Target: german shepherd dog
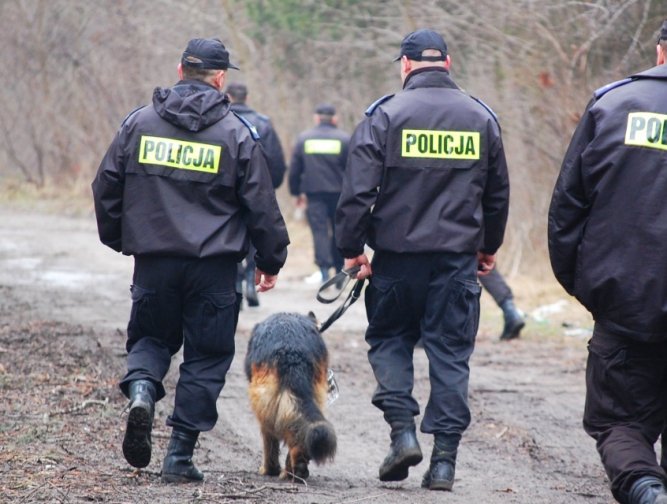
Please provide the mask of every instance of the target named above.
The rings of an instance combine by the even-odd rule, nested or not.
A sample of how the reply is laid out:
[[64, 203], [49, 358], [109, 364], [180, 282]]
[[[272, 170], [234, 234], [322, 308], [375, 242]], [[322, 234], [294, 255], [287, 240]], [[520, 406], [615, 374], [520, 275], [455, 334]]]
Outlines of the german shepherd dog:
[[[314, 318], [292, 313], [278, 313], [268, 318], [254, 327], [248, 346], [245, 362], [245, 369], [249, 382], [249, 393], [251, 406], [258, 420], [263, 440], [263, 464], [259, 471], [261, 475], [278, 476], [282, 479], [304, 480], [309, 476], [308, 463], [312, 460], [319, 464], [333, 459], [337, 444], [336, 435], [332, 425], [324, 417], [322, 412], [327, 396], [328, 351]], [[284, 470], [280, 467], [279, 454], [281, 440], [287, 445], [288, 450]]]

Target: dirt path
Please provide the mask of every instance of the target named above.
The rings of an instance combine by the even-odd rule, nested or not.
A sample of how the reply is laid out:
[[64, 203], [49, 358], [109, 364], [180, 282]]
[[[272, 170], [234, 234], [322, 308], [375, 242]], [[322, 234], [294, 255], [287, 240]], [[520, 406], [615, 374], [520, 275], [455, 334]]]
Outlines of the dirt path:
[[[146, 472], [131, 474], [120, 453], [125, 401], [114, 386], [124, 369], [124, 331], [130, 307], [131, 260], [99, 245], [92, 218], [68, 218], [45, 214], [26, 214], [0, 207], [0, 465], [0, 502], [185, 502], [404, 503], [408, 502], [495, 503], [612, 503], [594, 445], [580, 427], [584, 393], [585, 338], [561, 334], [561, 327], [531, 321], [521, 340], [503, 344], [495, 340], [500, 318], [489, 309], [483, 320], [473, 361], [470, 394], [473, 422], [460, 445], [456, 484], [452, 493], [427, 492], [419, 487], [426, 460], [412, 472], [405, 482], [383, 485], [377, 478], [377, 469], [388, 447], [388, 431], [379, 412], [369, 404], [375, 382], [366, 359], [363, 301], [357, 304], [325, 334], [342, 393], [327, 413], [339, 436], [339, 451], [334, 464], [313, 468], [306, 487], [258, 477], [261, 444], [256, 423], [249, 410], [242, 361], [251, 327], [274, 311], [313, 311], [324, 319], [331, 309], [314, 301], [314, 287], [302, 281], [311, 271], [307, 253], [294, 246], [276, 291], [261, 295], [261, 307], [241, 311], [236, 357], [218, 405], [220, 419], [214, 431], [203, 434], [195, 460], [208, 477], [202, 487], [161, 485], [158, 476], [167, 441], [164, 420], [174, 398], [170, 395], [158, 404], [154, 456]], [[428, 392], [427, 360], [420, 350], [416, 356], [416, 395], [423, 406]], [[425, 455], [430, 453], [431, 439], [419, 435]], [[297, 229], [292, 242], [307, 239], [307, 234]], [[168, 379], [173, 382], [178, 362], [174, 362]]]

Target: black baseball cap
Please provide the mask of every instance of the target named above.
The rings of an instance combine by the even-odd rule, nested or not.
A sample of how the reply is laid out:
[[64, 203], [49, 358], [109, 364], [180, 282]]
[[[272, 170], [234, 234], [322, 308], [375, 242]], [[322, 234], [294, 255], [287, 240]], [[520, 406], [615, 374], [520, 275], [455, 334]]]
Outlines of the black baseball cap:
[[332, 116], [336, 115], [336, 110], [334, 106], [330, 104], [324, 103], [317, 105], [316, 110], [315, 108], [315, 113], [319, 115], [323, 115]]
[[658, 43], [663, 40], [667, 40], [667, 20], [665, 20], [662, 25], [661, 27], [660, 34], [658, 38]]
[[[409, 60], [420, 61], [442, 61], [446, 60], [447, 54], [447, 45], [442, 36], [433, 30], [427, 29], [421, 29], [406, 35], [402, 42], [399, 56], [393, 60], [398, 62], [402, 56], [407, 56]], [[422, 56], [422, 52], [428, 49], [440, 50], [441, 56]]]
[[181, 64], [189, 67], [202, 69], [225, 70], [229, 68], [240, 69], [229, 61], [229, 53], [222, 42], [216, 38], [205, 39], [197, 38], [189, 41], [181, 59]]

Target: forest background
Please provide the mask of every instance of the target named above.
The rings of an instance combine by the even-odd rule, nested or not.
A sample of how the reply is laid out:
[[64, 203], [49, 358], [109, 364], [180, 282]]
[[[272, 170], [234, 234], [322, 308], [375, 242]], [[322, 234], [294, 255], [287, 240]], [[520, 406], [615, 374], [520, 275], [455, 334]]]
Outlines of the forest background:
[[[190, 37], [220, 37], [242, 71], [230, 70], [227, 82], [245, 82], [249, 88], [249, 105], [272, 118], [288, 158], [297, 133], [311, 125], [314, 105], [326, 100], [338, 108], [341, 127], [351, 133], [367, 106], [381, 96], [400, 90], [399, 69], [392, 61], [405, 34], [425, 26], [444, 35], [453, 61], [452, 76], [467, 92], [484, 100], [500, 117], [509, 165], [512, 190], [510, 219], [505, 244], [499, 255], [500, 269], [511, 275], [519, 271], [539, 276], [547, 271], [546, 218], [551, 192], [565, 150], [582, 111], [595, 88], [654, 65], [657, 33], [667, 13], [667, 0], [477, 0], [473, 2], [454, 0], [317, 0], [0, 0], [0, 62], [4, 69], [0, 95], [0, 196], [8, 202], [53, 198], [90, 203], [90, 183], [106, 149], [125, 115], [138, 106], [149, 103], [155, 86], [169, 86], [176, 81], [176, 65]], [[291, 218], [289, 194], [284, 183], [277, 193], [287, 219]]]

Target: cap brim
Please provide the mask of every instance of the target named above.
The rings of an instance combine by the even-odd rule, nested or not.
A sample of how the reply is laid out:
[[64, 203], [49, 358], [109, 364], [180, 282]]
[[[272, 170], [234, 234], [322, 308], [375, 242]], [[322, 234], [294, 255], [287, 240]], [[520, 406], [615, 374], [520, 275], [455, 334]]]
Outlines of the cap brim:
[[402, 56], [403, 55], [400, 55], [398, 56], [392, 60], [392, 62], [396, 62], [401, 60]]
[[228, 70], [229, 68], [233, 69], [240, 70], [240, 68], [233, 64], [229, 63], [228, 66]]

